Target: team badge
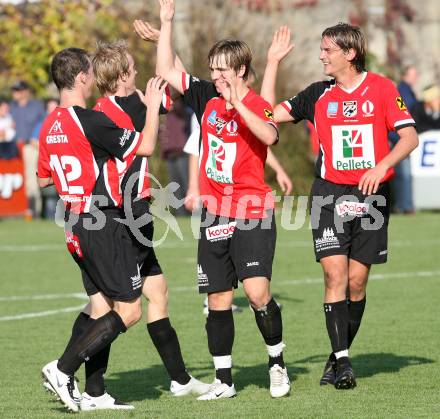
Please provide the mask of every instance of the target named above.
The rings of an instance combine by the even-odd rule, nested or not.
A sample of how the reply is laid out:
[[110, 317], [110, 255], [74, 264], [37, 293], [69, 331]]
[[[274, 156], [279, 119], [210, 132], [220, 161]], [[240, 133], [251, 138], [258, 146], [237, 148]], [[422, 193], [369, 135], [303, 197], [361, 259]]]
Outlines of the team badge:
[[216, 120], [215, 124], [216, 130], [216, 132], [218, 135], [221, 134], [221, 133], [223, 129], [226, 124], [226, 121], [219, 117], [216, 117], [215, 120]]
[[268, 109], [264, 109], [264, 113], [266, 117], [272, 120], [273, 120], [273, 112]]
[[330, 102], [328, 103], [327, 112], [327, 117], [336, 117], [338, 109], [338, 102]]
[[399, 109], [399, 110], [403, 110], [403, 111], [407, 110], [407, 108], [402, 97], [397, 97], [396, 100], [397, 105]]
[[343, 104], [343, 116], [348, 117], [355, 117], [357, 114], [357, 101], [344, 101]]

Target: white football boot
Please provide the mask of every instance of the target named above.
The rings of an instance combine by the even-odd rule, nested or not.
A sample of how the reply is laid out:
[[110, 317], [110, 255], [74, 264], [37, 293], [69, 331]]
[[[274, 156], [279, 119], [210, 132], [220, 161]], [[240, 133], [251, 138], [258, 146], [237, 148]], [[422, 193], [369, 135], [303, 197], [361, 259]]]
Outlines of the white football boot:
[[43, 367], [42, 372], [43, 378], [48, 382], [59, 397], [61, 402], [69, 409], [77, 413], [79, 409], [79, 403], [81, 400], [81, 396], [78, 397], [74, 395], [76, 383], [74, 376], [67, 375], [60, 371], [57, 366], [58, 360], [54, 360]]
[[270, 393], [273, 398], [277, 398], [282, 397], [288, 394], [290, 390], [290, 381], [287, 372], [287, 368], [281, 368], [278, 364], [274, 364], [269, 370], [270, 382]]
[[106, 392], [102, 396], [96, 397], [91, 397], [88, 393], [84, 392], [80, 403], [80, 407], [81, 411], [88, 411], [108, 409], [115, 410], [130, 410], [135, 409], [133, 405], [126, 404], [116, 399]]
[[236, 392], [234, 384], [230, 386], [224, 383], [217, 379], [215, 379], [213, 383], [209, 386], [209, 390], [204, 394], [198, 397], [197, 400], [214, 400], [222, 398], [231, 398], [236, 396]]
[[200, 381], [190, 375], [191, 379], [188, 383], [184, 385], [180, 384], [176, 381], [171, 381], [170, 390], [173, 396], [178, 397], [185, 396], [191, 394], [197, 395], [201, 395], [209, 391], [210, 387], [210, 384]]

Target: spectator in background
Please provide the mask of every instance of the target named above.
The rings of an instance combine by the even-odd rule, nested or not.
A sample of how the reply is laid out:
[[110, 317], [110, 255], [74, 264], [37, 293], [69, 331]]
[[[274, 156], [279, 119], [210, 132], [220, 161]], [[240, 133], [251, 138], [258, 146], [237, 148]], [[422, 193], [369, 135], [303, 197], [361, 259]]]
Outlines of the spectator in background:
[[[393, 208], [394, 212], [405, 214], [414, 214], [414, 210], [412, 186], [411, 166], [410, 155], [395, 166], [395, 175], [391, 182], [392, 191], [394, 203]], [[401, 75], [401, 80], [398, 84], [397, 88], [408, 110], [416, 103], [417, 99], [413, 89], [418, 80], [418, 71], [414, 65], [408, 65], [403, 68]], [[396, 144], [400, 137], [396, 132], [390, 132], [389, 137], [392, 147]]]
[[36, 176], [38, 156], [38, 142], [31, 141], [33, 129], [45, 114], [44, 105], [40, 100], [31, 99], [31, 93], [29, 84], [24, 81], [18, 81], [12, 87], [12, 96], [13, 100], [10, 106], [10, 111], [16, 127], [16, 135], [17, 143], [23, 145], [22, 153], [24, 165], [26, 195], [28, 199], [29, 212], [26, 218], [38, 217], [41, 210], [38, 206], [38, 198], [40, 194]]
[[9, 106], [8, 102], [4, 99], [0, 99], [0, 159], [12, 159], [18, 155], [18, 151], [14, 140], [15, 138], [15, 125], [13, 120], [9, 112]]
[[423, 100], [414, 104], [411, 109], [412, 114], [416, 124], [417, 133], [422, 133], [431, 130], [440, 130], [440, 86], [432, 85], [424, 88], [422, 95]]
[[[40, 187], [38, 195], [35, 193], [36, 208], [41, 208], [41, 212], [42, 218], [53, 220], [55, 217], [56, 207], [58, 199], [58, 195], [56, 189], [54, 185], [41, 189]], [[38, 144], [40, 132], [43, 123], [47, 115], [49, 115], [59, 104], [59, 100], [55, 98], [51, 98], [46, 101], [46, 112], [41, 119], [37, 123], [34, 128], [31, 137], [30, 144]]]
[[[173, 98], [174, 102], [171, 111], [165, 116], [165, 123], [161, 126], [160, 133], [160, 146], [161, 156], [167, 163], [170, 182], [175, 182], [181, 186], [175, 192], [176, 199], [184, 200], [188, 187], [188, 156], [183, 150], [191, 131], [190, 127], [191, 113], [185, 106], [181, 97]], [[175, 215], [180, 216], [186, 216], [190, 214], [182, 204], [181, 208], [175, 209]]]

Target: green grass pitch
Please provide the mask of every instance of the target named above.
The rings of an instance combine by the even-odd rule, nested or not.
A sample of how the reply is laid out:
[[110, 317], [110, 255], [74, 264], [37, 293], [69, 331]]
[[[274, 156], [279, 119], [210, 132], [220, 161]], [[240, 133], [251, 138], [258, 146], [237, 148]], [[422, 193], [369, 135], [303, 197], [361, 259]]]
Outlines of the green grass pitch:
[[[338, 391], [331, 387], [320, 388], [318, 383], [329, 348], [322, 307], [323, 290], [320, 266], [314, 260], [310, 232], [306, 226], [296, 231], [284, 230], [278, 218], [278, 238], [272, 285], [272, 291], [283, 307], [285, 357], [293, 388], [289, 397], [272, 401], [268, 391], [267, 357], [264, 345], [241, 289], [236, 292], [236, 303], [245, 309], [235, 316], [236, 337], [233, 352], [233, 374], [238, 398], [211, 402], [198, 402], [192, 397], [176, 399], [169, 394], [169, 380], [146, 331], [144, 322], [135, 326], [113, 344], [106, 381], [109, 392], [135, 405], [136, 410], [129, 412], [89, 412], [81, 414], [91, 418], [147, 417], [152, 418], [343, 418], [389, 418], [440, 417], [440, 309], [440, 214], [422, 214], [415, 216], [395, 216], [390, 220], [389, 263], [373, 267], [367, 294], [367, 306], [360, 332], [350, 352], [359, 387], [350, 391]], [[63, 230], [51, 222], [1, 221], [0, 226], [0, 378], [0, 418], [45, 418], [66, 416], [66, 410], [43, 391], [40, 375], [42, 366], [60, 355], [68, 339], [77, 310], [86, 301], [80, 296], [83, 290], [78, 270], [65, 249]], [[213, 380], [213, 368], [207, 345], [201, 296], [196, 292], [196, 242], [192, 236], [189, 219], [178, 219], [184, 241], [171, 232], [164, 243], [156, 249], [170, 287], [170, 318], [178, 334], [187, 367], [193, 375], [207, 381]], [[83, 368], [78, 373], [81, 388], [84, 383]]]

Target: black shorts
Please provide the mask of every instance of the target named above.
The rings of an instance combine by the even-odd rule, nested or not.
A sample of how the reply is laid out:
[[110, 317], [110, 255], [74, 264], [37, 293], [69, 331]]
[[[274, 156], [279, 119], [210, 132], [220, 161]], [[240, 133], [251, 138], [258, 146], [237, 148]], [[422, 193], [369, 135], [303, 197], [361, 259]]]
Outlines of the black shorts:
[[312, 185], [311, 194], [311, 221], [315, 254], [317, 262], [324, 257], [335, 255], [346, 255], [350, 258], [366, 264], [378, 264], [387, 262], [387, 254], [388, 228], [390, 209], [390, 188], [388, 183], [382, 183], [375, 195], [366, 196], [359, 190], [357, 185], [345, 185], [335, 184], [317, 177]]
[[[254, 277], [265, 277], [271, 279], [276, 240], [276, 230], [275, 219], [273, 211], [268, 218], [256, 220], [241, 220], [216, 216], [208, 213], [205, 207], [202, 212], [200, 234], [198, 245], [198, 257], [197, 268], [199, 293], [211, 293], [229, 290], [238, 286], [238, 280], [242, 281], [247, 278]], [[207, 216], [214, 219], [212, 224], [208, 227], [202, 226]]]
[[70, 227], [66, 223], [66, 241], [69, 251], [81, 270], [85, 289], [88, 295], [93, 295], [100, 291], [109, 298], [116, 301], [130, 301], [140, 296], [142, 292], [142, 281], [139, 262], [139, 249], [129, 233], [127, 226], [117, 221], [116, 218], [121, 218], [121, 211], [117, 209], [103, 210], [99, 216], [104, 222], [96, 230], [85, 227], [89, 223], [94, 223], [98, 220], [91, 214], [81, 214], [76, 222]]

